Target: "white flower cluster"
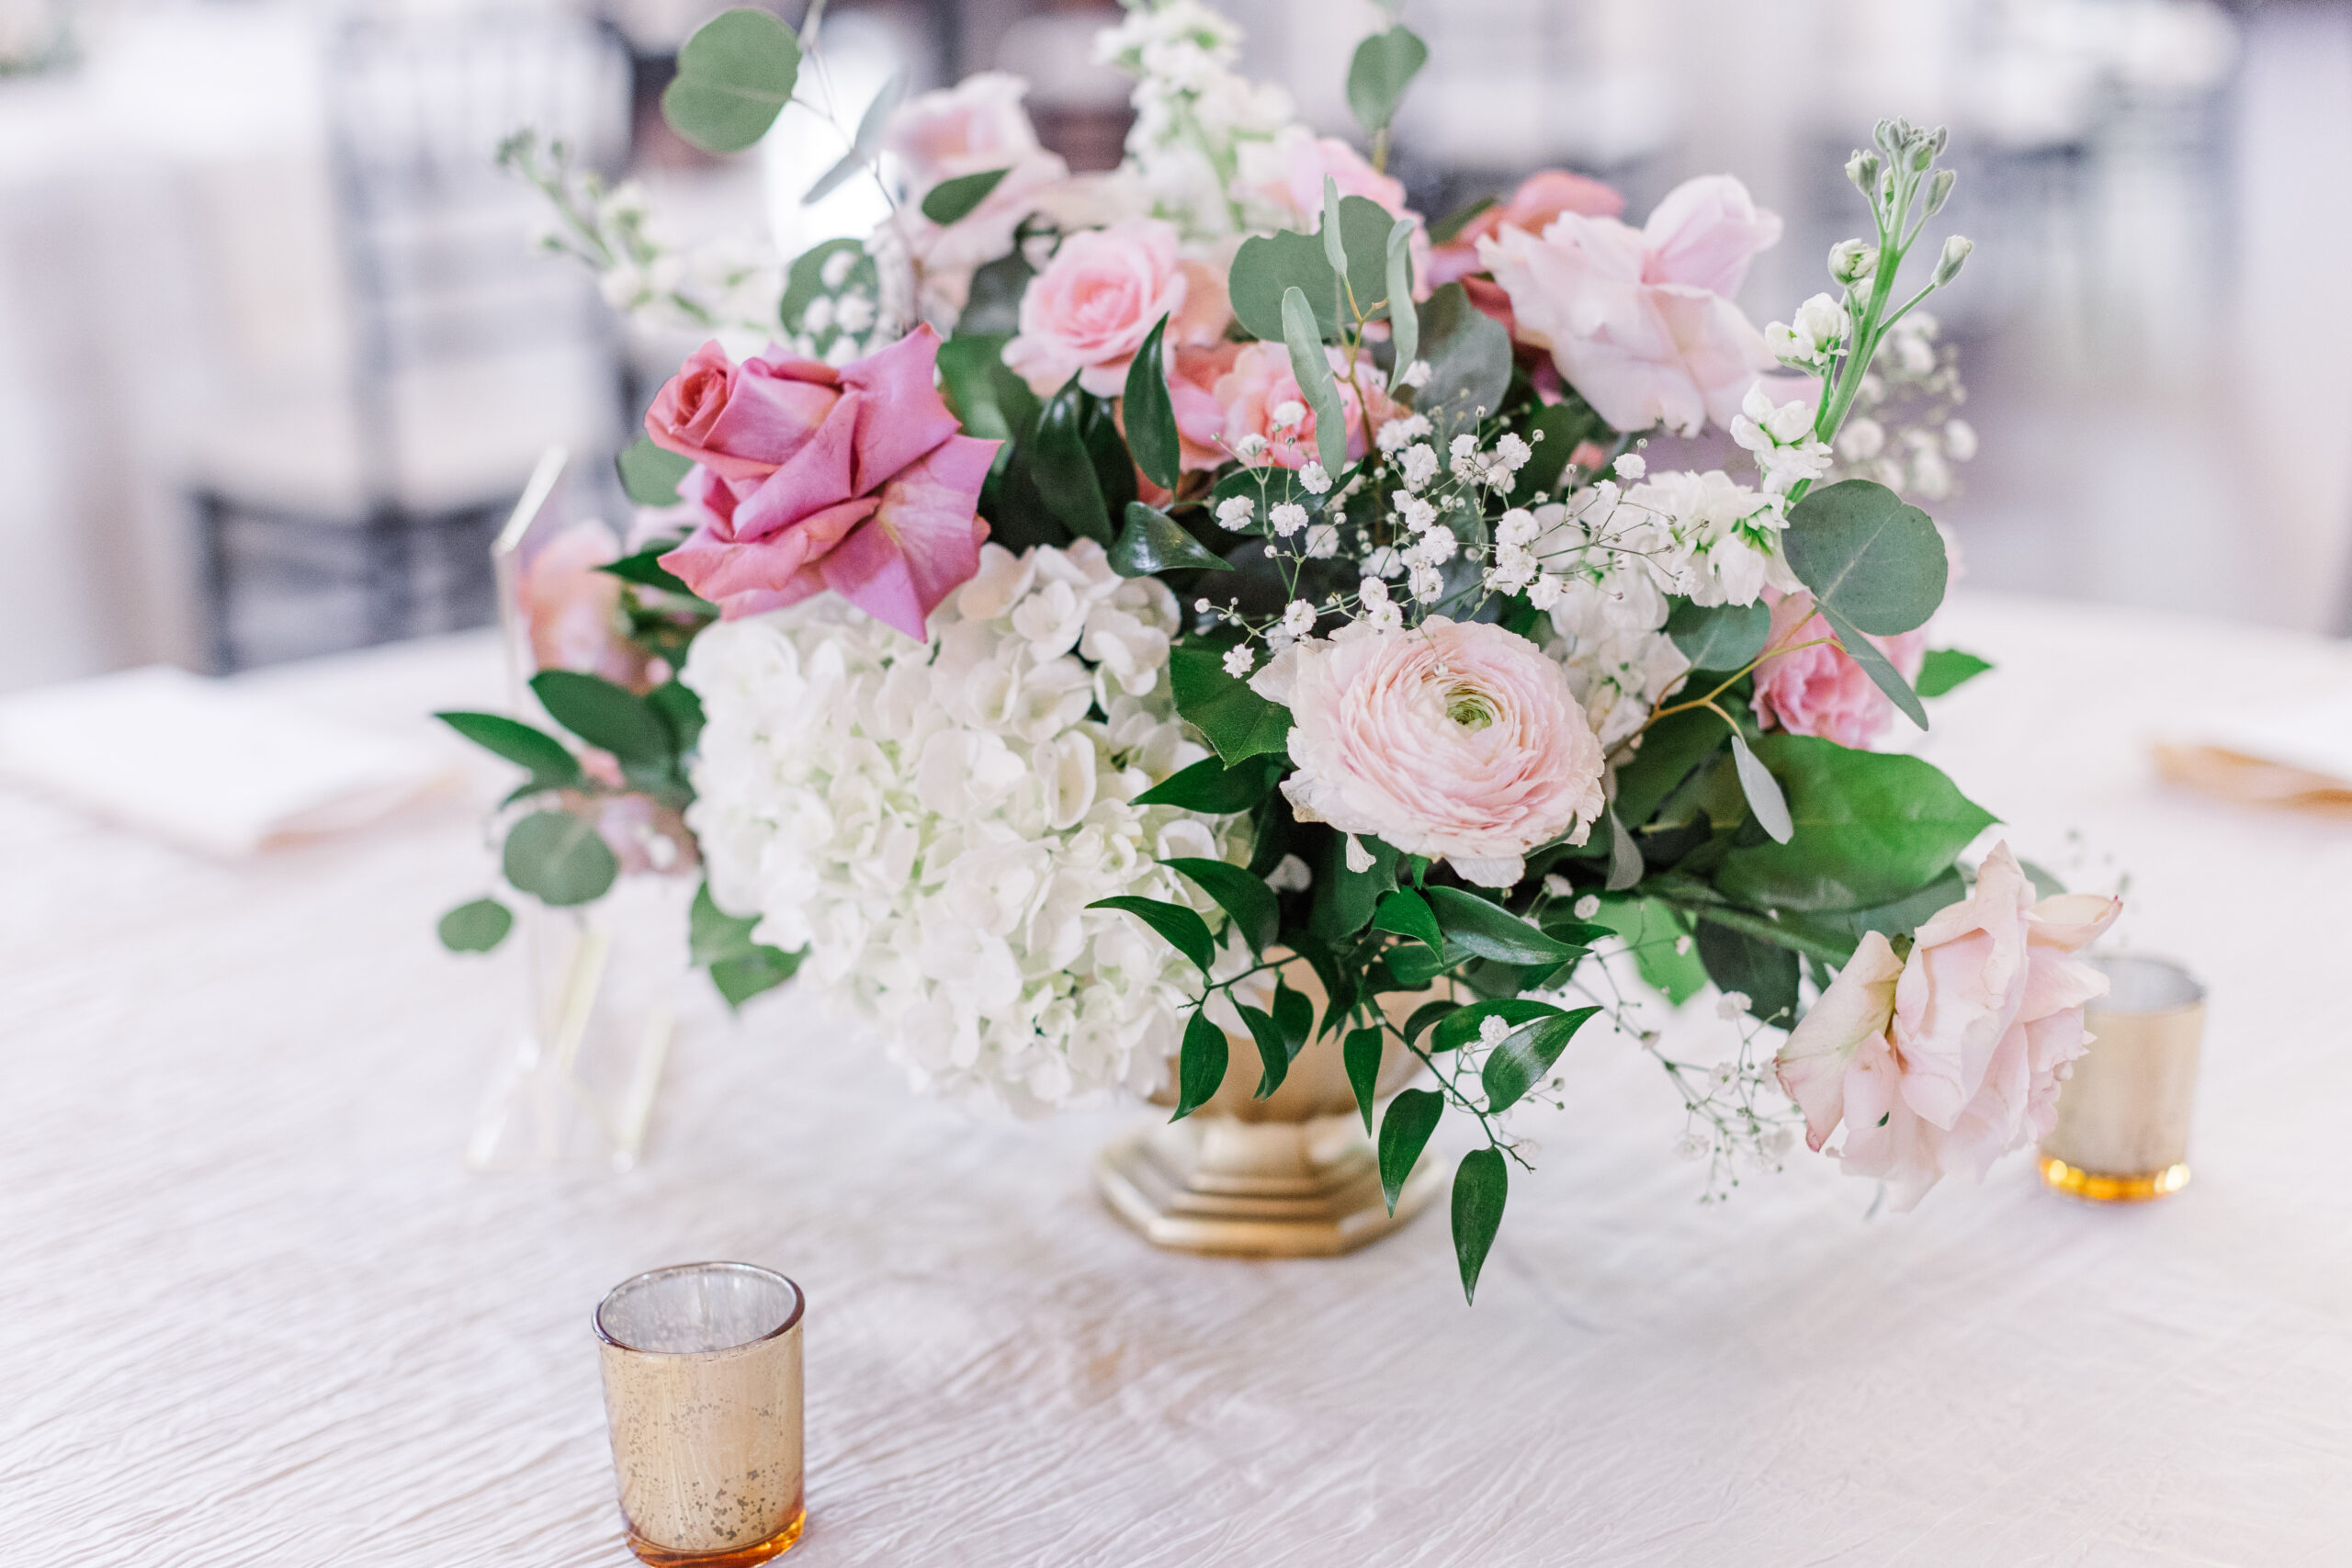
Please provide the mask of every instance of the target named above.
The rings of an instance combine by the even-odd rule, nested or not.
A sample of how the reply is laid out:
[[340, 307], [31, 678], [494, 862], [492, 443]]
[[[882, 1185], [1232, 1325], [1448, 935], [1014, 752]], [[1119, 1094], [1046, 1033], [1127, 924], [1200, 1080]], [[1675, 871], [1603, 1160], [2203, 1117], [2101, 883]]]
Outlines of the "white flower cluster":
[[1134, 803], [1150, 786], [1206, 754], [1175, 716], [1164, 668], [1179, 607], [1157, 580], [1117, 577], [1099, 546], [1082, 541], [1066, 551], [984, 547], [981, 570], [933, 615], [934, 646], [921, 645], [827, 595], [778, 613], [716, 625], [695, 640], [684, 674], [706, 710], [691, 816], [720, 908], [760, 916], [757, 940], [787, 949], [809, 945], [802, 979], [833, 1009], [872, 1021], [919, 1089], [997, 1101], [1019, 1114], [1035, 1114], [1121, 1089], [1146, 1094], [1164, 1082], [1196, 976], [1167, 942], [1128, 914], [1086, 908], [1104, 897], [1137, 895], [1182, 903], [1216, 919], [1207, 897], [1159, 861], [1182, 855], [1238, 861], [1247, 852], [1242, 821]]
[[1292, 101], [1280, 86], [1252, 82], [1231, 70], [1239, 51], [1240, 33], [1231, 21], [1198, 0], [1148, 0], [1132, 6], [1123, 22], [1098, 36], [1095, 57], [1138, 78], [1132, 98], [1137, 118], [1128, 136], [1125, 175], [1136, 182], [1152, 214], [1176, 223], [1189, 240], [1283, 227], [1283, 213], [1270, 212], [1244, 178], [1244, 163], [1259, 163], [1295, 118]]
[[840, 367], [896, 341], [902, 330], [897, 312], [882, 308], [880, 264], [846, 243], [827, 254], [818, 268], [818, 290], [802, 304], [795, 320], [785, 320], [786, 346], [797, 355]]
[[1773, 495], [1787, 495], [1799, 482], [1819, 479], [1827, 471], [1831, 459], [1830, 445], [1815, 437], [1815, 405], [1803, 399], [1777, 405], [1760, 378], [1746, 395], [1741, 412], [1731, 419], [1730, 432], [1737, 445], [1755, 455], [1765, 491]]
[[1824, 477], [1830, 481], [1856, 477], [1875, 480], [1911, 499], [1934, 502], [1951, 495], [1956, 484], [1952, 465], [1973, 460], [1979, 444], [1974, 430], [1955, 412], [1966, 398], [1951, 347], [1939, 344], [1939, 323], [1926, 311], [1916, 310], [1894, 323], [1881, 341], [1836, 443], [1835, 460]]
[[1827, 373], [1834, 356], [1852, 332], [1851, 316], [1844, 305], [1826, 292], [1813, 296], [1798, 308], [1792, 323], [1770, 322], [1764, 331], [1770, 351], [1782, 363], [1817, 376]]

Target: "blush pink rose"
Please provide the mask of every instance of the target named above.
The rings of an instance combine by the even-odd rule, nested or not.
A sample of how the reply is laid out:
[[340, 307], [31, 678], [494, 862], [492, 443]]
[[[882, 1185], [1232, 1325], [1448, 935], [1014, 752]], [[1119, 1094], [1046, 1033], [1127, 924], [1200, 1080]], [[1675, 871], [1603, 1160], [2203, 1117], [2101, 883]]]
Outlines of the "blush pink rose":
[[1076, 233], [1064, 240], [1049, 264], [1027, 285], [1019, 310], [1019, 333], [1004, 347], [1003, 361], [1040, 396], [1049, 396], [1076, 374], [1083, 389], [1103, 398], [1120, 395], [1130, 361], [1161, 315], [1174, 316], [1184, 306], [1192, 280], [1178, 256], [1178, 236], [1172, 225], [1158, 220], [1133, 217], [1100, 230]]
[[1332, 179], [1340, 197], [1359, 196], [1374, 201], [1393, 214], [1405, 215], [1408, 193], [1402, 181], [1375, 170], [1361, 153], [1344, 141], [1294, 132], [1287, 137], [1279, 185], [1270, 192], [1309, 222], [1322, 211], [1325, 177]]
[[771, 353], [735, 366], [715, 342], [699, 350], [655, 399], [645, 422], [654, 444], [696, 460], [680, 491], [700, 507], [703, 523], [660, 563], [732, 618], [789, 604], [829, 588], [910, 637], [924, 638], [928, 615], [947, 593], [975, 574], [988, 525], [975, 514], [980, 489], [1000, 442], [966, 437], [933, 384], [938, 336], [924, 325], [895, 344], [839, 369]]
[[1360, 622], [1286, 649], [1251, 680], [1251, 688], [1294, 715], [1288, 747], [1296, 768], [1281, 786], [1300, 820], [1326, 822], [1348, 835], [1374, 835], [1400, 852], [1447, 860], [1461, 876], [1481, 886], [1508, 887], [1521, 878], [1527, 851], [1559, 839], [1580, 844], [1604, 808], [1602, 751], [1558, 664], [1529, 640], [1495, 625], [1430, 617], [1418, 628], [1380, 631]]
[[[1012, 252], [1020, 221], [1051, 198], [1070, 175], [1064, 159], [1041, 148], [1021, 101], [1028, 85], [1016, 75], [985, 71], [949, 88], [921, 95], [893, 112], [884, 136], [882, 149], [893, 156], [908, 185], [908, 196], [893, 220], [918, 276], [918, 291], [925, 314], [951, 321], [967, 304], [972, 277], [978, 268]], [[956, 222], [942, 227], [922, 216], [920, 202], [943, 180], [997, 170], [1005, 172], [985, 197]]]
[[1539, 236], [1508, 226], [1476, 243], [1480, 259], [1508, 297], [1521, 339], [1549, 350], [1559, 373], [1617, 430], [1642, 430], [1662, 423], [1679, 434], [1693, 434], [1709, 419], [1726, 427], [1756, 378], [1777, 364], [1763, 339], [1732, 301], [1754, 254], [1777, 242], [1782, 228], [1778, 216], [1756, 207], [1740, 182], [1727, 175], [1695, 178], [1671, 191], [1640, 231], [1613, 219], [1566, 212]]
[[1566, 212], [1614, 220], [1623, 211], [1624, 197], [1604, 183], [1563, 170], [1549, 169], [1529, 175], [1507, 200], [1487, 208], [1463, 227], [1453, 239], [1432, 248], [1430, 281], [1438, 285], [1461, 280], [1486, 269], [1477, 249], [1478, 241], [1493, 238], [1508, 226], [1538, 235]]
[[[1826, 622], [1816, 615], [1813, 595], [1804, 592], [1784, 594], [1767, 587], [1764, 596], [1774, 603], [1768, 648], [1791, 648], [1763, 660], [1755, 671], [1754, 705], [1759, 722], [1769, 728], [1825, 739], [1852, 749], [1867, 749], [1885, 733], [1895, 713], [1894, 704], [1836, 639]], [[1894, 636], [1869, 638], [1907, 680], [1916, 680], [1924, 660], [1928, 634], [1924, 627]]]
[[2041, 897], [2004, 842], [1985, 858], [1970, 894], [1921, 924], [1905, 958], [1882, 933], [1868, 933], [1847, 965], [1790, 1035], [1776, 1059], [1780, 1081], [1806, 1116], [1808, 1145], [1819, 1152], [1842, 1120], [1846, 1134], [1837, 1156], [1847, 1173], [1888, 1181], [1898, 1209], [1909, 1209], [1945, 1174], [1966, 1174], [1980, 1182], [1995, 1158], [2051, 1132], [2060, 1085], [2086, 1047], [2083, 1005], [2108, 991], [2107, 977], [2072, 956], [2107, 930], [2120, 912], [2120, 899], [2086, 895]]
[[650, 656], [628, 641], [617, 626], [622, 580], [598, 569], [621, 558], [620, 539], [602, 523], [590, 522], [565, 530], [531, 558], [521, 575], [518, 592], [535, 668], [590, 672], [638, 692], [650, 688]]
[[[1260, 436], [1269, 444], [1261, 460], [1295, 470], [1317, 459], [1317, 420], [1295, 380], [1287, 349], [1283, 344], [1254, 343], [1242, 345], [1215, 385], [1212, 395], [1222, 412], [1221, 434], [1228, 450], [1249, 435]], [[1340, 350], [1327, 349], [1339, 379], [1338, 391], [1347, 425], [1349, 459], [1365, 456], [1363, 400], [1369, 402], [1374, 430], [1408, 412], [1386, 396], [1381, 378], [1368, 355], [1359, 359], [1357, 379], [1365, 396], [1362, 401], [1346, 378], [1347, 365]], [[1277, 428], [1273, 415], [1288, 402], [1306, 411], [1297, 423]]]

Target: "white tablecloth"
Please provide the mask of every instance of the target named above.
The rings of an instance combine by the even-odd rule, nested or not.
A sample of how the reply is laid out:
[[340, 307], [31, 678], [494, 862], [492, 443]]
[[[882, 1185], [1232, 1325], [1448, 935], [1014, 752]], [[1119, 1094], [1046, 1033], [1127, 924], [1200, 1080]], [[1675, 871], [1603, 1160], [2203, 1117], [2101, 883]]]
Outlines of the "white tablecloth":
[[[1155, 1252], [1114, 1223], [1091, 1191], [1088, 1158], [1125, 1115], [983, 1126], [905, 1095], [872, 1052], [785, 993], [730, 1030], [714, 1007], [682, 1041], [639, 1170], [471, 1176], [458, 1167], [467, 1121], [520, 980], [505, 960], [454, 962], [434, 945], [433, 918], [481, 884], [486, 855], [467, 807], [452, 801], [358, 838], [220, 866], [88, 824], [61, 807], [0, 793], [0, 1557], [12, 1562], [599, 1565], [624, 1563], [587, 1314], [605, 1287], [647, 1266], [726, 1256], [779, 1266], [808, 1289], [809, 1564], [2294, 1564], [2352, 1561], [2352, 1063], [2342, 1007], [2352, 826], [2222, 807], [2153, 782], [2140, 740], [2201, 710], [2342, 689], [2352, 658], [2318, 641], [2067, 607], [1978, 601], [1954, 608], [1948, 635], [2002, 667], [1939, 705], [1931, 754], [2011, 821], [2019, 852], [2085, 875], [2130, 867], [2132, 941], [2188, 957], [2213, 987], [2192, 1188], [2166, 1204], [2105, 1212], [2046, 1195], [2017, 1156], [1983, 1188], [1947, 1184], [1912, 1215], [1866, 1217], [1873, 1190], [1805, 1156], [1702, 1208], [1698, 1171], [1669, 1155], [1681, 1121], [1658, 1068], [1631, 1050], [1588, 1051], [1534, 1178], [1520, 1179], [1476, 1307], [1462, 1304], [1442, 1213], [1341, 1261], [1237, 1262]], [[402, 649], [269, 677], [307, 701], [386, 718], [496, 694], [488, 642]]]

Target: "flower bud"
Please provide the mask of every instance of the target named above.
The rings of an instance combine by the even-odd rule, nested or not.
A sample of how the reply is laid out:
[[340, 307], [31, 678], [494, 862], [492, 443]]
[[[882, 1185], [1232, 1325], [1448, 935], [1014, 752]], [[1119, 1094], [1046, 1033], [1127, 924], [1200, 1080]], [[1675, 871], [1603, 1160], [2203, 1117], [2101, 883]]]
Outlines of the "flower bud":
[[1951, 235], [1946, 242], [1933, 276], [1933, 286], [1939, 288], [1947, 285], [1955, 277], [1973, 249], [1973, 242], [1960, 235]]
[[1828, 256], [1828, 270], [1834, 280], [1845, 287], [1854, 287], [1874, 271], [1878, 261], [1878, 249], [1857, 238], [1841, 242], [1832, 247]]
[[1878, 154], [1865, 150], [1857, 150], [1845, 166], [1847, 177], [1867, 197], [1874, 197], [1879, 181], [1882, 164]]
[[1956, 171], [1948, 168], [1936, 171], [1931, 181], [1926, 209], [1928, 215], [1933, 216], [1945, 205], [1956, 181]]
[[1932, 156], [1940, 156], [1948, 144], [1949, 133], [1948, 127], [1938, 126], [1930, 135], [1928, 141], [1929, 151]]

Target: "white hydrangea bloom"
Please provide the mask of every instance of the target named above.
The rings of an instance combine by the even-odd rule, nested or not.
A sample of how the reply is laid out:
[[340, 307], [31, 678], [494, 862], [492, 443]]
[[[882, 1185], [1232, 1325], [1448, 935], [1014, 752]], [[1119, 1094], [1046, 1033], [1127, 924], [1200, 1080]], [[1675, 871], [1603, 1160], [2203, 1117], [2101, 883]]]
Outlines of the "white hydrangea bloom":
[[1242, 859], [1242, 821], [1135, 804], [1136, 795], [1207, 753], [1175, 716], [1164, 668], [1180, 606], [1156, 579], [1117, 577], [1099, 546], [1082, 541], [1067, 551], [983, 548], [981, 570], [933, 616], [933, 645], [919, 644], [831, 597], [712, 627], [695, 639], [684, 673], [707, 712], [690, 813], [720, 907], [759, 916], [758, 940], [788, 949], [809, 945], [803, 982], [833, 1010], [870, 1021], [917, 1088], [1035, 1114], [1120, 1090], [1145, 1094], [1164, 1083], [1196, 978], [1184, 958], [1130, 915], [1086, 908], [1102, 897], [1133, 894], [1182, 903], [1216, 919], [1206, 895], [1157, 862], [1170, 856]]

